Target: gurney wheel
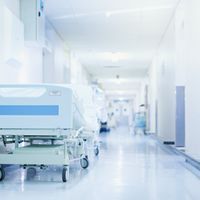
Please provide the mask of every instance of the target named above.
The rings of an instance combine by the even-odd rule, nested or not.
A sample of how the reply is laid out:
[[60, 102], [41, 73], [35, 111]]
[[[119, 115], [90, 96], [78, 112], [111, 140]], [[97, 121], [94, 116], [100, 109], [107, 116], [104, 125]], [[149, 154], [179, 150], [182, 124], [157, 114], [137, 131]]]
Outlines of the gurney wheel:
[[33, 178], [37, 173], [36, 169], [33, 167], [29, 167], [27, 170], [27, 177], [29, 178]]
[[95, 157], [96, 156], [100, 155], [99, 154], [99, 148], [97, 146], [94, 150]]
[[63, 182], [67, 182], [69, 178], [69, 167], [64, 167], [62, 173], [62, 180]]
[[0, 181], [3, 181], [5, 177], [5, 172], [3, 168], [0, 168]]
[[89, 162], [87, 158], [82, 158], [80, 161], [81, 167], [84, 169], [88, 168], [89, 164]]

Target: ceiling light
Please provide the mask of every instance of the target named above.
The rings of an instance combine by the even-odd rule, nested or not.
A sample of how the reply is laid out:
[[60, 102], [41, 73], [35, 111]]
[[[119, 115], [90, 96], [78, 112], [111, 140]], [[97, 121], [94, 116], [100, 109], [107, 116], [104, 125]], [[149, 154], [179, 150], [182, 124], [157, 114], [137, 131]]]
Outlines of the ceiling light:
[[121, 60], [125, 60], [131, 57], [130, 56], [128, 53], [118, 52], [115, 53], [111, 52], [105, 52], [100, 55], [105, 59], [110, 60], [113, 62], [117, 62]]
[[125, 93], [122, 91], [117, 91], [117, 94], [122, 95]]
[[112, 14], [111, 12], [106, 12], [105, 15], [108, 19]]
[[104, 68], [111, 69], [120, 68], [120, 66], [116, 66], [114, 65], [112, 66], [104, 66]]

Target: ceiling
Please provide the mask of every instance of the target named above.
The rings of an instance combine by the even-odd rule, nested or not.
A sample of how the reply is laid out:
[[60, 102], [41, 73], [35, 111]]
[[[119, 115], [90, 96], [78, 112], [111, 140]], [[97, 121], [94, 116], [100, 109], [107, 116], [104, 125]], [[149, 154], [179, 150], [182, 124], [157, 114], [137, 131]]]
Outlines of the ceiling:
[[[79, 59], [81, 63], [95, 79], [112, 80], [117, 76], [123, 79], [130, 79], [141, 78], [147, 76], [147, 72], [156, 49], [171, 17], [178, 0], [55, 0], [46, 0], [46, 10], [48, 18]], [[104, 89], [109, 89], [108, 84], [102, 82], [101, 84]], [[119, 86], [114, 82], [112, 82], [117, 90]], [[120, 83], [122, 88], [124, 83]], [[123, 89], [126, 89], [126, 84], [125, 84]]]

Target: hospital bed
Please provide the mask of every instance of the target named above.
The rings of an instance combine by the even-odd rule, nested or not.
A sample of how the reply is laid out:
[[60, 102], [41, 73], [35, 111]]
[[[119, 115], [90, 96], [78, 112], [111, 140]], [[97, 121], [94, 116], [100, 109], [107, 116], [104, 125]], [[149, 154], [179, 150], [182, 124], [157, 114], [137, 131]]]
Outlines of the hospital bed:
[[96, 98], [93, 88], [89, 85], [71, 84], [67, 86], [71, 88], [75, 93], [79, 99], [81, 101], [84, 108], [84, 112], [85, 126], [83, 130], [80, 135], [80, 137], [82, 137], [85, 142], [85, 151], [87, 152], [91, 150], [93, 150], [95, 156], [98, 156], [99, 154], [99, 140], [98, 142], [99, 128], [100, 130], [97, 114], [97, 106], [95, 102], [95, 98]]
[[19, 165], [29, 169], [35, 167], [45, 168], [46, 166], [53, 165], [63, 165], [62, 176], [63, 183], [67, 181], [69, 177], [69, 165], [71, 161], [80, 160], [81, 168], [87, 168], [89, 164], [88, 158], [85, 151], [85, 142], [83, 133], [85, 122], [83, 115], [83, 108], [76, 98], [72, 89], [66, 86], [42, 84], [43, 85], [0, 85], [0, 136], [4, 143], [6, 145], [13, 142], [15, 146], [12, 150], [0, 154], [0, 182], [5, 178], [5, 172], [2, 165], [12, 164]]

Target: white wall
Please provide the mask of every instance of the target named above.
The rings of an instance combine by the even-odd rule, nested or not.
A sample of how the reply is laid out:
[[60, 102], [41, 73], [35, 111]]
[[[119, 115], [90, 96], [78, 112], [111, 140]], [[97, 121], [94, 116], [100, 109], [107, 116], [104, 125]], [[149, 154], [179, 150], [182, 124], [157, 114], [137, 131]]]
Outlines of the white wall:
[[71, 72], [70, 79], [71, 79], [70, 82], [74, 84], [76, 83], [78, 84], [82, 83], [83, 84], [88, 84], [91, 80], [91, 78], [89, 74], [86, 70], [81, 64], [73, 53], [73, 51], [70, 56], [70, 61], [71, 65], [70, 66], [70, 74]]
[[[12, 59], [8, 62], [4, 60], [0, 60], [0, 83], [26, 83], [31, 82], [35, 83], [42, 82], [42, 48], [30, 47], [27, 46], [27, 45], [23, 45], [26, 47], [20, 49], [18, 53], [21, 56], [16, 60]], [[4, 0], [2, 5], [1, 3], [1, 7], [6, 6], [12, 11], [19, 20], [20, 13], [19, 2], [18, 0]], [[8, 42], [9, 43], [13, 42], [10, 37], [5, 39], [8, 39], [6, 46]], [[11, 24], [13, 25], [10, 25], [8, 31], [13, 29], [10, 26], [14, 26], [16, 24]], [[13, 43], [13, 48], [15, 48], [14, 45], [17, 45]], [[12, 46], [12, 44], [9, 45]]]
[[191, 155], [195, 158], [199, 160], [200, 158], [200, 133], [199, 135], [198, 130], [200, 115], [200, 108], [199, 104], [200, 100], [200, 96], [198, 91], [198, 87], [200, 84], [200, 80], [199, 76], [200, 72], [200, 58], [199, 54], [200, 50], [200, 22], [199, 24], [200, 14], [199, 10], [200, 8], [200, 0], [192, 0], [188, 1], [186, 0], [182, 0], [179, 5], [177, 9], [175, 17], [176, 51], [175, 53], [176, 57], [176, 85], [185, 85], [186, 89], [185, 94], [185, 105], [186, 113], [185, 111], [186, 123], [186, 152]]
[[187, 75], [186, 80], [186, 149], [188, 153], [193, 155], [195, 158], [200, 159], [200, 135], [199, 131], [200, 107], [200, 95], [199, 91], [200, 81], [200, 54], [199, 56], [200, 48], [200, 25], [199, 21], [200, 17], [200, 0], [191, 0], [189, 1], [185, 1], [186, 5], [185, 10], [185, 22], [184, 20], [185, 25], [184, 30], [185, 28], [185, 57], [186, 71]]
[[148, 108], [149, 114], [149, 132], [154, 133], [156, 133], [156, 109], [157, 93], [157, 81], [156, 64], [156, 59], [154, 59], [152, 63], [152, 65], [149, 71], [149, 94], [148, 92], [149, 98], [148, 96], [149, 102]]
[[157, 133], [160, 138], [164, 141], [175, 141], [175, 52], [175, 37], [174, 20], [172, 20], [164, 36], [158, 49], [152, 62], [150, 73], [150, 96], [149, 98], [151, 103], [150, 110], [150, 132], [155, 132], [156, 128], [155, 116], [156, 114], [156, 102], [157, 100], [158, 123], [158, 127]]
[[42, 81], [42, 70], [43, 72], [42, 65], [42, 48], [30, 47], [25, 46], [22, 55], [21, 59], [17, 61], [12, 60], [14, 61], [8, 63], [2, 62], [0, 64], [0, 83], [41, 83]]
[[[164, 129], [169, 131], [174, 132], [175, 124], [175, 119], [173, 113], [175, 113], [175, 109], [174, 104], [172, 99], [173, 93], [173, 88], [175, 91], [175, 86], [185, 86], [186, 88], [185, 106], [186, 112], [185, 111], [186, 123], [186, 152], [191, 155], [196, 159], [200, 159], [200, 133], [199, 135], [198, 130], [200, 115], [200, 108], [199, 104], [200, 100], [200, 95], [198, 91], [198, 87], [200, 84], [200, 80], [199, 76], [200, 72], [200, 58], [199, 54], [200, 50], [200, 22], [199, 24], [200, 14], [199, 10], [200, 8], [200, 1], [196, 0], [182, 0], [177, 8], [176, 13], [173, 20], [175, 29], [174, 32], [175, 40], [172, 38], [168, 40], [168, 46], [171, 44], [173, 48], [173, 52], [168, 48], [173, 56], [168, 53], [167, 60], [166, 59], [167, 66], [174, 66], [167, 68], [168, 77], [162, 77], [159, 73], [160, 82], [158, 79], [158, 91], [160, 91], [160, 97], [158, 96], [158, 101], [160, 98], [162, 102], [166, 102], [162, 105], [166, 107], [160, 110], [160, 103], [159, 104], [159, 113], [158, 120], [161, 116], [165, 116], [163, 119], [163, 123], [159, 124], [159, 133], [162, 138]], [[170, 60], [174, 59], [174, 65]], [[169, 134], [166, 138], [170, 138]], [[173, 135], [171, 135], [171, 139], [173, 139]], [[167, 112], [169, 114], [164, 114]], [[164, 42], [161, 44], [164, 45]], [[167, 135], [167, 132], [164, 133]]]
[[43, 80], [43, 64], [42, 66], [43, 61], [42, 52], [42, 48], [40, 47], [31, 47], [25, 46], [23, 55], [22, 64], [19, 68], [18, 73], [19, 75], [16, 80], [17, 83], [41, 83]]
[[[65, 43], [60, 36], [52, 26], [47, 19], [46, 28], [46, 37], [50, 45], [48, 49], [44, 48], [37, 45], [31, 45], [25, 42], [25, 47], [20, 53], [21, 57], [17, 61], [13, 61], [8, 63], [2, 62], [0, 59], [0, 83], [39, 83], [43, 82], [54, 83], [67, 83], [71, 82], [87, 84], [90, 77], [87, 72], [77, 60], [71, 53], [69, 49], [66, 47]], [[19, 0], [0, 0], [5, 5], [19, 18], [20, 16], [20, 5]]]
[[175, 43], [176, 49], [175, 53], [176, 59], [176, 85], [179, 86], [184, 86], [186, 83], [186, 61], [187, 56], [186, 52], [186, 48], [185, 44], [186, 40], [185, 33], [185, 11], [186, 6], [185, 3], [187, 1], [183, 0], [182, 0], [177, 8], [175, 16], [175, 36], [176, 38]]
[[47, 61], [47, 62], [44, 67], [46, 68], [44, 71], [44, 81], [49, 83], [69, 83], [69, 77], [64, 73], [70, 73], [70, 52], [66, 46], [65, 43], [53, 27], [47, 20], [46, 23], [46, 39], [49, 41], [50, 45], [50, 51], [44, 51]]
[[[155, 131], [154, 115], [155, 117], [155, 108], [154, 101], [158, 99], [158, 135], [165, 140], [174, 140], [175, 128], [175, 98], [174, 92], [176, 86], [185, 86], [186, 88], [185, 106], [186, 110], [185, 117], [186, 115], [186, 152], [199, 160], [200, 158], [200, 135], [198, 130], [200, 115], [200, 95], [198, 91], [198, 88], [200, 84], [200, 58], [199, 54], [200, 50], [200, 25], [199, 21], [200, 17], [200, 0], [182, 0], [177, 8], [177, 9], [171, 24], [152, 63], [150, 74], [150, 81], [149, 85], [151, 89], [150, 91], [151, 117], [151, 130]], [[165, 66], [164, 70], [161, 66]], [[157, 90], [155, 93], [155, 85]]]
[[4, 3], [13, 13], [14, 14], [19, 18], [20, 16], [20, 0], [2, 0]]

